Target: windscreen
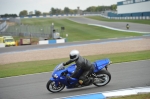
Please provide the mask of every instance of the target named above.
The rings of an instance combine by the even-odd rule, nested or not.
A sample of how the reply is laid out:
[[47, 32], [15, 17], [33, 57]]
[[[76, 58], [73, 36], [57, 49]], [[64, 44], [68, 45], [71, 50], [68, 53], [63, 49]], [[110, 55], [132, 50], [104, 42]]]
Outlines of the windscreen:
[[64, 68], [63, 63], [62, 63], [58, 65], [57, 65], [54, 70], [55, 71], [57, 71], [65, 69], [65, 66]]
[[14, 40], [12, 39], [5, 39], [5, 42], [14, 42]]

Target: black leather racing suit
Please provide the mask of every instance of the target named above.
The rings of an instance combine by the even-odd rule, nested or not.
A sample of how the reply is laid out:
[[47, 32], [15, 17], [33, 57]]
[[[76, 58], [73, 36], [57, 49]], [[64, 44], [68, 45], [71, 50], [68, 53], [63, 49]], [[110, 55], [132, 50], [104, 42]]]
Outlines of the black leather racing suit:
[[77, 59], [74, 61], [70, 60], [65, 63], [64, 62], [64, 66], [69, 64], [73, 62], [75, 62], [77, 67], [73, 74], [72, 73], [71, 77], [75, 78], [79, 71], [81, 69], [83, 72], [79, 78], [79, 80], [82, 80], [83, 82], [83, 83], [88, 81], [90, 79], [87, 79], [87, 77], [91, 72], [92, 74], [93, 68], [94, 70], [94, 66], [95, 65], [91, 64], [91, 62], [84, 58], [79, 55], [78, 59]]

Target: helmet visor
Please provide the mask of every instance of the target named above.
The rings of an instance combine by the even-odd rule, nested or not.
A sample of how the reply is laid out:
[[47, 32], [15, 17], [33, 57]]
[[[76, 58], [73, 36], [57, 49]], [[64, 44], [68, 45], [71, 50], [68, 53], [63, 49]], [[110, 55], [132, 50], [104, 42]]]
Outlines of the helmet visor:
[[74, 59], [78, 56], [76, 55], [72, 55], [74, 56], [70, 55], [70, 59]]

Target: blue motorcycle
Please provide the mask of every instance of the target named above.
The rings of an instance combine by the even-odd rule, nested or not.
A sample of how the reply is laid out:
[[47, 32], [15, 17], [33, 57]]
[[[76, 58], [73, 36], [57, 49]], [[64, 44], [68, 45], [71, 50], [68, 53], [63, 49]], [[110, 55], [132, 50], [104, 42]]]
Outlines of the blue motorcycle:
[[91, 85], [93, 84], [98, 87], [107, 85], [110, 81], [111, 79], [111, 75], [107, 69], [109, 64], [110, 66], [111, 62], [109, 59], [104, 59], [102, 60], [98, 60], [94, 62], [93, 61], [94, 67], [94, 68], [93, 72], [89, 75], [88, 76], [87, 78], [91, 78], [93, 79], [92, 82], [91, 82], [87, 85], [79, 85], [78, 81], [80, 76], [82, 72], [82, 71], [81, 69], [76, 78], [72, 78], [68, 79], [68, 77], [72, 75], [72, 74], [75, 70], [76, 68], [76, 64], [71, 65], [65, 68], [62, 63], [56, 66], [52, 74], [52, 76], [49, 81], [48, 81], [46, 86], [48, 91], [55, 93], [55, 92], [59, 92], [65, 88], [66, 85], [67, 89], [78, 88]]

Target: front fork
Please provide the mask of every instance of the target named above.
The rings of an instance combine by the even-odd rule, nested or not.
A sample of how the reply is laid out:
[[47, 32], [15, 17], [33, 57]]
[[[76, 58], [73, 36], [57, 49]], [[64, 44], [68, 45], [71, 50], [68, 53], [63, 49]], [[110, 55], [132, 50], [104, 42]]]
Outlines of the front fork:
[[60, 83], [57, 79], [51, 78], [49, 79], [54, 82], [56, 83], [54, 83], [57, 88], [60, 84]]
[[105, 69], [108, 70], [108, 66], [105, 66]]

